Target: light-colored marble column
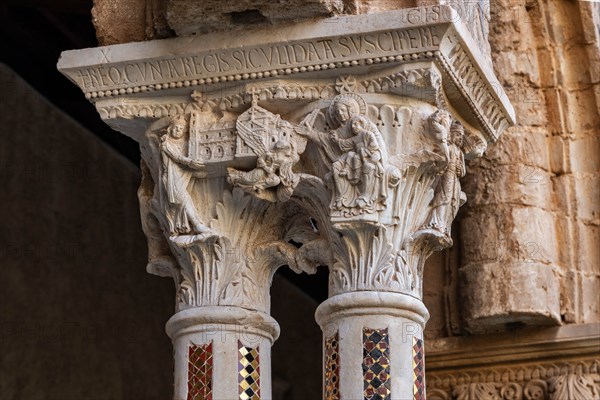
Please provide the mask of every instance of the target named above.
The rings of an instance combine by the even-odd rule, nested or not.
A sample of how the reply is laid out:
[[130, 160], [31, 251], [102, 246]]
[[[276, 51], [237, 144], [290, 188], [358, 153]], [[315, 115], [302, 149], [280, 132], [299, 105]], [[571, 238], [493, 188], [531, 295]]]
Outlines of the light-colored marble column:
[[324, 331], [325, 375], [324, 390], [326, 399], [334, 398], [351, 399], [360, 394], [366, 398], [412, 399], [416, 394], [421, 393], [423, 399], [425, 394], [424, 369], [423, 330], [428, 316], [428, 312], [422, 302], [407, 294], [367, 291], [360, 291], [333, 296], [321, 305], [317, 312], [317, 320]]
[[193, 308], [176, 313], [167, 323], [167, 332], [173, 341], [175, 362], [174, 381], [174, 399], [202, 399], [211, 398], [215, 399], [260, 398], [271, 399], [271, 347], [278, 334], [278, 324], [265, 313], [251, 313], [242, 308], [217, 306]]
[[[422, 302], [422, 270], [426, 258], [434, 251], [451, 245], [450, 225], [464, 199], [459, 180], [464, 173], [464, 158], [479, 156], [514, 119], [513, 110], [458, 15], [448, 6], [440, 6], [299, 23], [275, 28], [250, 30], [234, 37], [226, 33], [64, 52], [58, 68], [84, 90], [108, 125], [139, 141], [143, 159], [143, 179], [139, 192], [143, 226], [149, 241], [149, 272], [175, 279], [178, 311], [166, 326], [175, 347], [175, 399], [270, 399], [270, 347], [279, 329], [269, 315], [269, 288], [274, 270], [283, 265], [312, 274], [319, 265], [330, 267], [330, 298], [320, 306], [316, 316], [325, 333], [325, 398], [343, 400], [424, 398], [423, 328], [429, 315]], [[240, 370], [250, 362], [251, 383], [242, 381]], [[244, 391], [260, 377], [260, 388], [249, 394]]]

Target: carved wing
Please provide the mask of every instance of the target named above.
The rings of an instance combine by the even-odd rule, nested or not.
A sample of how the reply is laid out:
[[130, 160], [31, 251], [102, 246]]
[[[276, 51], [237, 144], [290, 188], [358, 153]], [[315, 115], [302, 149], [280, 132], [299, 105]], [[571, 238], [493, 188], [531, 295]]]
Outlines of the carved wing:
[[245, 125], [245, 121], [238, 120], [236, 123], [236, 127], [239, 135], [244, 141], [259, 157], [263, 155], [268, 152], [264, 142], [262, 136], [259, 132], [253, 131], [252, 129]]

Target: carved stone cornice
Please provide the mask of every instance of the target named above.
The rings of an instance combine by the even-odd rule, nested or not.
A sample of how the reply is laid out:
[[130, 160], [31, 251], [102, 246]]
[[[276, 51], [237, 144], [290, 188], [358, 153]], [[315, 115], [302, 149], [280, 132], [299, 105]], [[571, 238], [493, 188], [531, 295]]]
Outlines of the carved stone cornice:
[[427, 391], [429, 399], [434, 400], [563, 400], [585, 400], [596, 399], [600, 394], [600, 360], [596, 358], [569, 361], [540, 363], [536, 364], [472, 371], [463, 371], [459, 373], [446, 375], [442, 377], [429, 371], [427, 375], [428, 383]]
[[465, 400], [532, 400], [536, 399], [561, 400], [565, 399], [582, 400], [600, 397], [600, 326], [596, 324], [568, 326], [535, 330], [509, 335], [442, 339], [428, 343], [427, 374], [428, 398], [436, 400], [460, 399]]
[[272, 40], [273, 34], [268, 30], [256, 30], [236, 38], [236, 44], [222, 49], [221, 43], [230, 40], [227, 33], [216, 33], [193, 38], [182, 38], [112, 46], [65, 52], [59, 62], [59, 69], [83, 90], [88, 98], [106, 109], [110, 103], [143, 102], [143, 98], [178, 96], [192, 88], [204, 93], [219, 90], [226, 90], [242, 83], [267, 81], [274, 79], [317, 79], [322, 76], [345, 75], [351, 70], [353, 74], [420, 62], [433, 62], [445, 76], [444, 84], [448, 105], [469, 124], [484, 134], [488, 141], [495, 141], [503, 129], [515, 122], [514, 112], [503, 90], [486, 64], [478, 62], [482, 57], [457, 13], [448, 5], [426, 8], [407, 9], [378, 14], [341, 17], [286, 26], [286, 40]]

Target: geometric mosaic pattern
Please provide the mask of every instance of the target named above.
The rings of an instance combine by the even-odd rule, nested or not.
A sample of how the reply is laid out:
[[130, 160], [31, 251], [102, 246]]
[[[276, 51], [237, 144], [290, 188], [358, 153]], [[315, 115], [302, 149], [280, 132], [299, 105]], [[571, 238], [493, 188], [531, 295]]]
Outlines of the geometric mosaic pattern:
[[199, 346], [191, 344], [188, 349], [188, 393], [187, 400], [212, 400], [212, 382], [213, 362], [212, 343]]
[[424, 351], [423, 340], [413, 336], [413, 352], [412, 350], [413, 360], [412, 364], [413, 366], [413, 379], [414, 383], [413, 390], [414, 400], [425, 400], [425, 368]]
[[324, 380], [324, 400], [340, 400], [339, 382], [340, 376], [339, 344], [339, 335], [337, 332], [335, 335], [325, 341]]
[[389, 340], [388, 329], [375, 329], [363, 328], [363, 359], [364, 393], [364, 400], [391, 400], [391, 382], [389, 354]]
[[238, 370], [239, 394], [240, 400], [260, 400], [260, 380], [259, 357], [259, 347], [253, 348], [243, 346], [241, 342], [238, 342], [239, 354]]

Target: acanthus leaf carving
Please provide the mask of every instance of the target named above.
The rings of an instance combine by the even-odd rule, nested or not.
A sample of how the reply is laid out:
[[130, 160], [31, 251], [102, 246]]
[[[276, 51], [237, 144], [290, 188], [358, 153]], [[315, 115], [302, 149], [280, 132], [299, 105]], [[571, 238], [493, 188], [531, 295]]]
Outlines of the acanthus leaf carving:
[[568, 362], [519, 366], [514, 368], [489, 369], [456, 373], [439, 373], [431, 372], [428, 381], [428, 397], [440, 399], [485, 400], [489, 399], [512, 400], [572, 400], [595, 399], [600, 397], [600, 378], [597, 358], [573, 363]]
[[600, 398], [600, 375], [594, 374], [568, 374], [554, 377], [549, 380], [549, 387], [548, 391], [550, 400], [568, 399], [573, 400], [583, 400]]
[[153, 272], [163, 276], [173, 276], [177, 287], [177, 309], [210, 305], [229, 305], [266, 311], [270, 308], [268, 290], [274, 271], [280, 266], [289, 264], [297, 271], [295, 260], [299, 257], [298, 249], [280, 239], [285, 220], [295, 209], [263, 201], [239, 188], [228, 189], [223, 183], [222, 178], [211, 177], [209, 169], [212, 164], [223, 166], [228, 156], [231, 160], [237, 156], [248, 159], [248, 147], [226, 149], [216, 159], [203, 151], [208, 147], [223, 148], [237, 138], [228, 136], [232, 120], [211, 113], [209, 103], [204, 103], [201, 111], [195, 110], [158, 122], [155, 128], [148, 131], [142, 150], [147, 172], [145, 182], [140, 192], [145, 230], [154, 247], [149, 264]]

